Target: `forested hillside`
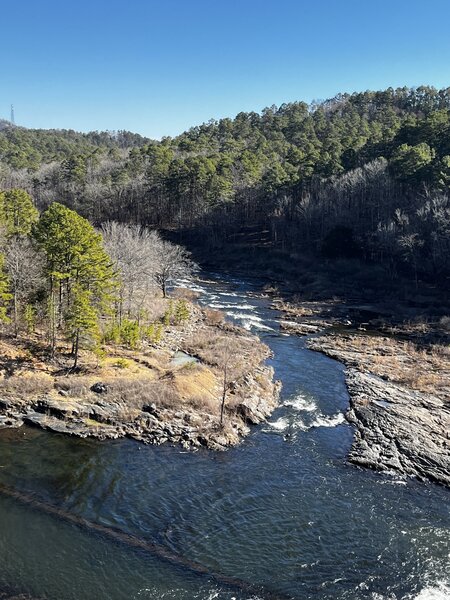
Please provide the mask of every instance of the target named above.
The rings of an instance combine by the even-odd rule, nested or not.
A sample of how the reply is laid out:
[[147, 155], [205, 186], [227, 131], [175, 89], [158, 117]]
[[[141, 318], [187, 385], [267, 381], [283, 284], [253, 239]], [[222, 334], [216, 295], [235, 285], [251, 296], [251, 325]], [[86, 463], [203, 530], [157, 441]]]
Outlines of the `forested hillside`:
[[225, 241], [244, 226], [267, 229], [271, 244], [287, 251], [305, 251], [330, 257], [355, 257], [381, 264], [391, 278], [400, 273], [444, 282], [450, 273], [450, 90], [422, 87], [338, 95], [333, 99], [308, 105], [300, 101], [264, 109], [261, 113], [239, 113], [235, 118], [207, 122], [178, 136], [154, 142], [126, 132], [78, 134], [70, 131], [43, 131], [9, 127], [0, 131], [0, 188], [23, 188], [31, 194], [40, 210], [54, 201], [63, 202], [97, 224], [105, 220], [130, 220], [161, 229], [202, 230], [204, 240], [211, 244]]

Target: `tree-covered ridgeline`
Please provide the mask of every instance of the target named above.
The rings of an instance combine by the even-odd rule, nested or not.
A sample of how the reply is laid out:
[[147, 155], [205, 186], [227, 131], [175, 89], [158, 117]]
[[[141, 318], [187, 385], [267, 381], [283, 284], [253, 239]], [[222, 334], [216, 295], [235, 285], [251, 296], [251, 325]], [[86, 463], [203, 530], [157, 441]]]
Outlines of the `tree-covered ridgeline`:
[[51, 130], [39, 129], [35, 130], [13, 126], [8, 121], [0, 120], [0, 151], [1, 161], [16, 170], [26, 169], [35, 171], [39, 169], [41, 165], [56, 162], [61, 162], [69, 158], [82, 157], [86, 160], [90, 159], [95, 162], [96, 156], [109, 153], [113, 156], [117, 156], [121, 150], [145, 145], [151, 143], [149, 139], [128, 131], [80, 133], [72, 130]]
[[151, 227], [201, 230], [206, 243], [221, 243], [245, 225], [268, 230], [273, 244], [289, 251], [309, 251], [331, 257], [357, 257], [380, 264], [393, 279], [400, 272], [441, 281], [450, 274], [450, 90], [421, 87], [338, 95], [330, 100], [309, 104], [296, 102], [206, 123], [175, 137], [154, 142], [122, 132], [118, 135], [99, 133], [50, 132], [5, 128], [0, 134], [0, 186], [4, 189], [18, 187], [29, 191], [40, 210], [58, 200], [94, 222], [129, 221]]
[[163, 239], [155, 232], [139, 226], [109, 222], [104, 224], [102, 232], [96, 230], [90, 222], [65, 205], [54, 202], [40, 214], [36, 208], [30, 195], [23, 190], [14, 188], [0, 193], [0, 321], [7, 332], [17, 335], [47, 334], [49, 355], [54, 359], [59, 346], [69, 344], [69, 351], [73, 359], [72, 369], [77, 368], [80, 350], [86, 348], [101, 352], [104, 343], [123, 343], [134, 348], [144, 339], [154, 343], [160, 338], [164, 324], [185, 319], [187, 308], [182, 300], [169, 305], [168, 312], [156, 320], [152, 319], [152, 306], [161, 292], [161, 278], [164, 274], [164, 296], [168, 284], [178, 277], [188, 276], [195, 267], [185, 250]]

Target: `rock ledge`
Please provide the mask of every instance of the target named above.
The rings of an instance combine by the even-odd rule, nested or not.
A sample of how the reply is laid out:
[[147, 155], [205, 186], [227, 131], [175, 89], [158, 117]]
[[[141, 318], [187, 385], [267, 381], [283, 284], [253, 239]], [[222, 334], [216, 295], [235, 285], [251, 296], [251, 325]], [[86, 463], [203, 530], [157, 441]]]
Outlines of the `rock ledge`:
[[384, 380], [374, 375], [362, 373], [354, 369], [348, 369], [345, 374], [350, 397], [350, 409], [345, 417], [356, 427], [355, 438], [349, 454], [349, 459], [352, 463], [377, 470], [390, 471], [404, 475], [417, 477], [422, 480], [430, 480], [450, 487], [450, 406], [437, 397], [410, 390]]

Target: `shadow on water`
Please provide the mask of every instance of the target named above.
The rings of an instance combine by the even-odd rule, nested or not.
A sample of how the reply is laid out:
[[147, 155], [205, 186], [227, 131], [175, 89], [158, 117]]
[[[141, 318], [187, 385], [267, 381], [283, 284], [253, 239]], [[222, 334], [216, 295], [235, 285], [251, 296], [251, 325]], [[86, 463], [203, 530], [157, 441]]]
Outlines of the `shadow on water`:
[[167, 547], [127, 533], [116, 528], [106, 526], [89, 520], [40, 500], [33, 495], [18, 491], [4, 485], [0, 483], [0, 494], [19, 502], [31, 509], [39, 511], [89, 532], [100, 536], [107, 541], [120, 544], [132, 549], [148, 553], [181, 569], [185, 569], [198, 576], [206, 577], [215, 583], [230, 589], [249, 594], [255, 594], [265, 600], [287, 600], [292, 597], [269, 591], [260, 586], [253, 585], [240, 579], [213, 572], [203, 565], [170, 551]]

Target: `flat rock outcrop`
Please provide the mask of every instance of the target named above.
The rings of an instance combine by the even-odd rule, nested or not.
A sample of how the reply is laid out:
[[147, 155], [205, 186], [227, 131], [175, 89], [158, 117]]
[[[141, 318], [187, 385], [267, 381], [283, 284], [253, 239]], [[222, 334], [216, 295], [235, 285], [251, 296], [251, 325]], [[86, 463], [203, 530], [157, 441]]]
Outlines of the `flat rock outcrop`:
[[450, 486], [450, 404], [437, 397], [410, 390], [370, 374], [362, 373], [353, 368], [346, 371], [346, 379], [350, 397], [350, 409], [345, 417], [356, 426], [355, 438], [349, 454], [349, 459], [352, 463], [377, 470], [390, 471]]
[[147, 444], [178, 443], [185, 448], [207, 447], [216, 450], [222, 450], [237, 444], [250, 430], [249, 425], [256, 424], [268, 417], [278, 404], [279, 384], [273, 381], [273, 369], [263, 364], [246, 375], [229, 390], [225, 419], [225, 427], [220, 427], [216, 417], [196, 407], [183, 404], [170, 408], [150, 404], [131, 410], [124, 410], [123, 402], [114, 397], [110, 397], [106, 391], [96, 398], [68, 398], [63, 395], [57, 397], [43, 396], [32, 402], [18, 399], [0, 399], [0, 427], [18, 427], [25, 424], [55, 432], [80, 437], [94, 437], [100, 439], [113, 439], [128, 437]]

